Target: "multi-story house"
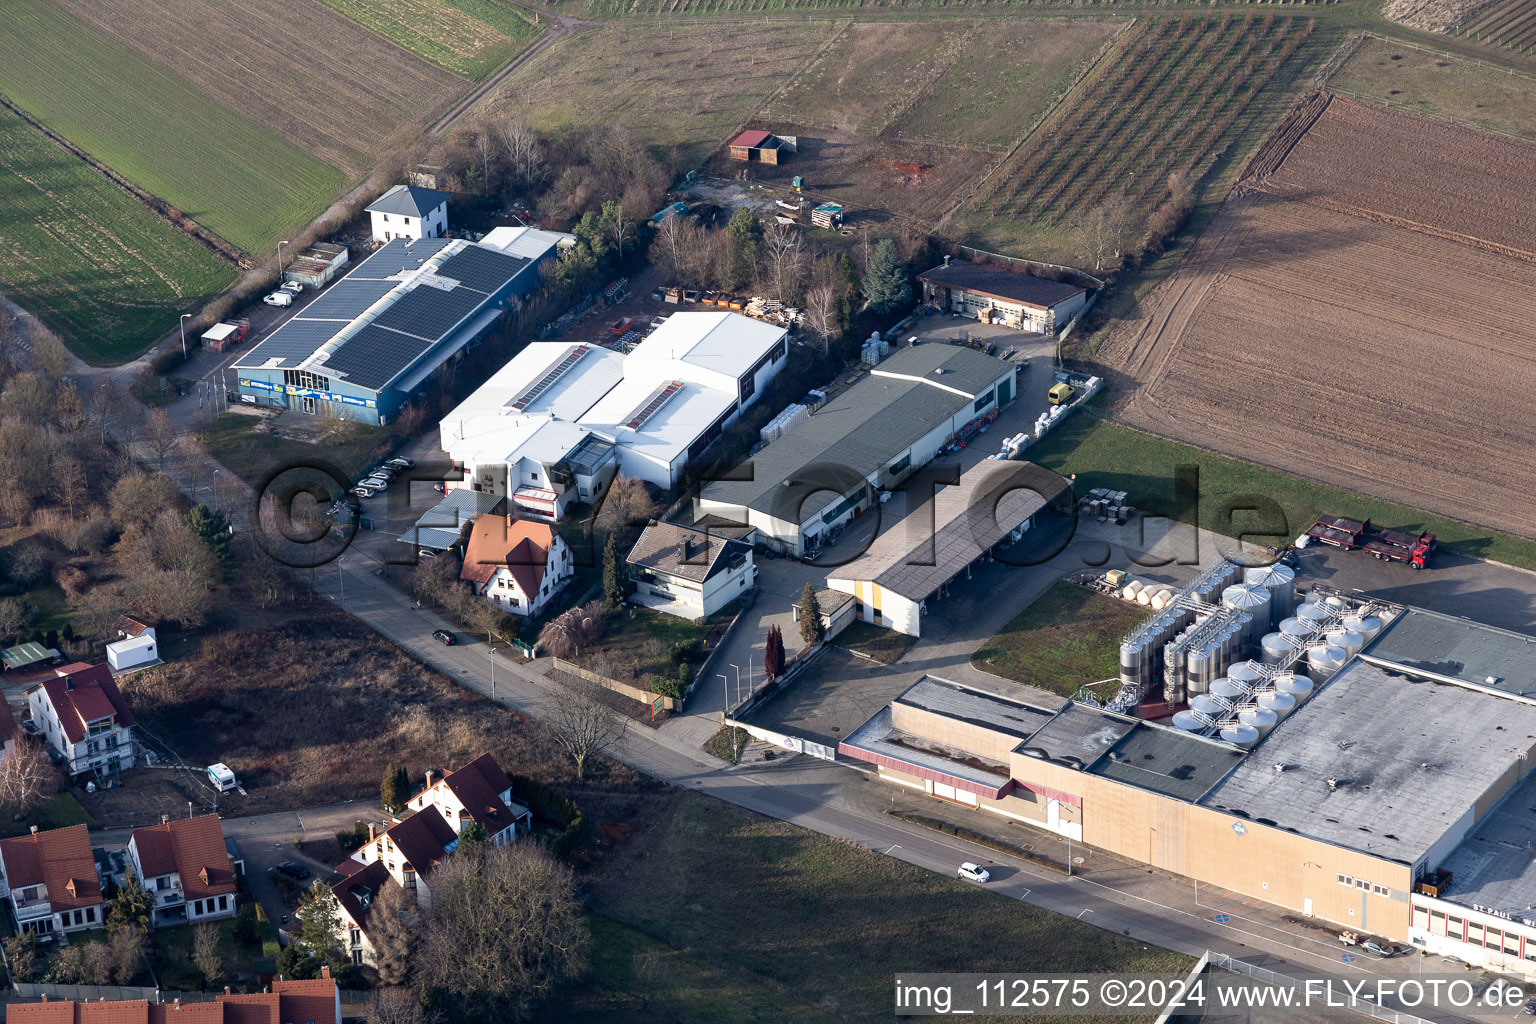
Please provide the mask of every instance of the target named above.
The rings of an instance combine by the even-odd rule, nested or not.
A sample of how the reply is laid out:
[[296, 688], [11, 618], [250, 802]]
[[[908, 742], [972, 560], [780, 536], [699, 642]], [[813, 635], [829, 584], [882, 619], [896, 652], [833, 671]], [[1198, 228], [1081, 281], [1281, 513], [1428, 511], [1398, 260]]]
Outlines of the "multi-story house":
[[535, 616], [574, 573], [574, 562], [570, 547], [549, 524], [484, 514], [475, 521], [466, 549], [460, 576], [476, 594], [482, 595], [505, 611], [520, 616]]
[[63, 760], [66, 769], [71, 776], [89, 773], [110, 775], [135, 765], [135, 747], [132, 731], [134, 719], [113, 679], [108, 665], [89, 666], [83, 663], [73, 663], [56, 670], [56, 675], [33, 685], [25, 690], [32, 717], [44, 740]]
[[[432, 871], [450, 856], [457, 846], [458, 833], [435, 807], [430, 806], [382, 830], [369, 824], [369, 841], [351, 855], [351, 860], [366, 867], [376, 863], [382, 863], [388, 876], [415, 898], [418, 906], [428, 909], [431, 903], [430, 878]], [[347, 865], [338, 870], [349, 871], [351, 866]]]
[[173, 821], [163, 817], [160, 825], [134, 829], [127, 846], [128, 858], [144, 889], [153, 897], [152, 924], [156, 927], [232, 917], [236, 911], [236, 880], [218, 816], [213, 814]]
[[349, 858], [336, 868], [344, 877], [331, 886], [338, 913], [337, 937], [354, 964], [374, 966], [378, 964], [375, 944], [370, 936], [370, 928], [376, 923], [377, 903], [385, 890], [399, 885], [382, 859], [366, 864]]
[[43, 832], [33, 826], [30, 834], [0, 841], [0, 897], [8, 899], [17, 928], [43, 937], [103, 927], [105, 910], [98, 872], [86, 826], [82, 824]]
[[519, 825], [526, 829], [531, 824], [532, 816], [529, 807], [513, 798], [508, 777], [491, 754], [486, 753], [455, 771], [449, 771], [435, 781], [432, 772], [427, 773], [426, 788], [408, 803], [414, 812], [435, 806], [450, 826], [460, 833], [471, 820], [484, 827], [488, 841], [498, 846], [514, 842]]

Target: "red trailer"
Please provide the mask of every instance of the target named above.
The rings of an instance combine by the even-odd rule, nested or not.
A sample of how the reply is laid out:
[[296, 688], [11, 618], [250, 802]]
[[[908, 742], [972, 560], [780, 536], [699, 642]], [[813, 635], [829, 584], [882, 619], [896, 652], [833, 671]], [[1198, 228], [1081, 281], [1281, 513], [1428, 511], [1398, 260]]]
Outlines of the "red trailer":
[[1416, 535], [1378, 527], [1369, 520], [1359, 521], [1331, 515], [1322, 515], [1307, 532], [1308, 536], [1322, 543], [1348, 550], [1364, 550], [1379, 559], [1403, 562], [1415, 569], [1425, 568], [1436, 547], [1436, 535], [1426, 532]]

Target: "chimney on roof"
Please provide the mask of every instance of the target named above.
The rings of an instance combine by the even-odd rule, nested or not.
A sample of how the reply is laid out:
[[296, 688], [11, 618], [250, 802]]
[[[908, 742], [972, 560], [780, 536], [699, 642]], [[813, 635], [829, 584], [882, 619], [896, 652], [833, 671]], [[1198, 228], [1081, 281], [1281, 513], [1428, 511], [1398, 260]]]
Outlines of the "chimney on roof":
[[230, 986], [225, 985], [224, 990], [224, 994], [227, 996], [232, 994]]
[[373, 842], [376, 838], [376, 828], [375, 823], [371, 822], [368, 825], [369, 842]]
[[690, 533], [684, 539], [681, 545], [682, 553], [682, 561], [686, 562], [691, 559], [693, 552], [693, 548], [695, 536]]
[[331, 972], [329, 966], [322, 965], [321, 970], [321, 978], [324, 980], [331, 980]]
[[163, 813], [161, 816], [161, 825], [168, 825], [169, 821], [169, 815]]
[[38, 826], [34, 825], [30, 825], [30, 833], [35, 836], [39, 830]]
[[943, 258], [943, 266], [947, 268], [950, 264], [950, 256], [946, 254]]
[[426, 788], [430, 788], [433, 784], [434, 770], [429, 768], [425, 772], [425, 782]]

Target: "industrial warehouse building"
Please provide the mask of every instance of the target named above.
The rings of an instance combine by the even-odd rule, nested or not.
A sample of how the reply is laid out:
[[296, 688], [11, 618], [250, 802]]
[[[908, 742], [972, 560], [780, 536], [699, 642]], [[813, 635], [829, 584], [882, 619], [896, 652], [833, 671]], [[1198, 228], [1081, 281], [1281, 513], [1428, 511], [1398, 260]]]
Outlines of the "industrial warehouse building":
[[553, 253], [562, 236], [543, 231], [531, 241], [521, 229], [502, 235], [492, 232], [481, 243], [435, 238], [390, 241], [234, 363], [242, 403], [353, 419], [372, 424], [387, 424], [445, 363], [476, 342], [506, 312], [537, 286], [540, 260]]
[[[1067, 481], [1028, 462], [986, 459], [960, 475], [956, 483], [935, 488], [931, 495], [908, 494], [908, 513], [902, 521], [887, 524], [861, 556], [827, 574], [827, 587], [854, 596], [856, 618], [918, 637], [929, 600], [943, 596], [951, 582], [997, 548], [1019, 541], [1048, 502], [1054, 501], [1063, 513], [1071, 511], [1073, 501]], [[911, 507], [915, 499], [926, 499], [916, 507]]]
[[852, 387], [823, 406], [753, 457], [704, 487], [695, 511], [755, 528], [762, 536], [798, 556], [818, 547], [823, 533], [861, 514], [877, 502], [879, 489], [893, 487], [939, 454], [953, 436], [972, 422], [990, 417], [1016, 397], [1015, 366], [966, 347], [931, 343], [899, 349]]
[[788, 361], [787, 332], [782, 328], [728, 312], [676, 312], [626, 356], [590, 343], [546, 342], [531, 344], [440, 422], [440, 445], [466, 472], [466, 486], [510, 495], [519, 506], [557, 519], [571, 501], [597, 499], [617, 471], [667, 489], [675, 488], [688, 463], [699, 456], [743, 410], [753, 404]]
[[1364, 935], [1373, 935], [1536, 979], [1536, 865], [1530, 852], [1536, 829], [1529, 807], [1536, 805], [1536, 679], [1528, 637], [1417, 609], [1392, 612], [1380, 633], [1276, 723], [1239, 744], [1073, 701], [1054, 711], [1030, 705], [1028, 696], [1005, 682], [983, 688], [925, 677], [846, 738], [839, 754], [874, 764], [882, 778], [987, 813], [1023, 821], [1150, 865]]
[[1084, 288], [1023, 274], [997, 269], [946, 257], [944, 264], [917, 276], [923, 287], [923, 301], [941, 310], [1035, 333], [1052, 333], [1062, 328], [1087, 305], [1088, 297]]

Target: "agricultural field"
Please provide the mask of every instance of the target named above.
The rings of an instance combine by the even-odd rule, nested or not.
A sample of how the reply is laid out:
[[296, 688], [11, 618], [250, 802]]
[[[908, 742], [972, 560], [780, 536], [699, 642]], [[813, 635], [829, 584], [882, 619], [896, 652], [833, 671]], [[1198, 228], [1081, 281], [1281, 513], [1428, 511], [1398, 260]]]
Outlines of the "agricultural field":
[[1536, 0], [1497, 0], [1479, 9], [1457, 28], [1457, 34], [1484, 44], [1524, 53], [1536, 52]]
[[39, 317], [88, 362], [107, 365], [131, 358], [176, 324], [178, 313], [192, 310], [234, 282], [235, 270], [9, 110], [0, 107], [0, 290]]
[[58, 4], [150, 62], [181, 77], [212, 100], [246, 116], [315, 157], [354, 176], [361, 176], [394, 144], [422, 129], [469, 88], [460, 78], [401, 51], [391, 43], [312, 0], [283, 0], [262, 4], [231, 4], [217, 0], [57, 0]]
[[1529, 343], [1536, 305], [1536, 153], [1527, 145], [1322, 94], [1289, 116], [1246, 170], [1241, 195], [1230, 201], [1185, 260], [1142, 304], [1139, 319], [1121, 325], [1099, 353], [1113, 376], [1138, 386], [1121, 409], [1124, 421], [1141, 428], [1344, 488], [1527, 536], [1536, 536], [1535, 473], [1526, 455], [1536, 443], [1529, 397], [1536, 385], [1536, 349]]
[[843, 23], [815, 23], [735, 26], [731, 33], [664, 26], [610, 26], [562, 38], [512, 73], [495, 91], [487, 106], [517, 111], [541, 131], [558, 132], [573, 126], [625, 125], [640, 143], [661, 148], [678, 147], [687, 158], [699, 161], [733, 134], [736, 128], [809, 62], [818, 49]]
[[[806, 124], [864, 136], [895, 135], [1007, 153], [1044, 111], [1124, 27], [1127, 22], [1010, 19], [1002, 21], [855, 22], [760, 115], [765, 120]], [[974, 59], [980, 49], [989, 53], [986, 60]]]
[[321, 0], [325, 5], [406, 50], [443, 69], [473, 81], [481, 80], [512, 58], [543, 31], [522, 10], [505, 0]]
[[1327, 80], [1329, 90], [1369, 102], [1384, 102], [1417, 113], [1536, 141], [1536, 78], [1477, 61], [1396, 44], [1373, 37], [1366, 40], [1344, 65]]
[[189, 215], [211, 231], [247, 252], [264, 252], [290, 228], [322, 212], [346, 186], [345, 176], [254, 122], [216, 104], [179, 77], [148, 62], [101, 31], [45, 0], [8, 0], [5, 31], [0, 33], [0, 91], [13, 103], [138, 186]]
[[1313, 33], [1312, 19], [1251, 13], [1192, 19], [1153, 17], [1130, 29], [1069, 98], [955, 216], [954, 232], [967, 242], [1000, 251], [1021, 251], [1055, 262], [1073, 262], [1081, 256], [1070, 245], [1070, 226], [1081, 216], [1121, 192], [1143, 214], [1167, 199], [1167, 176], [1177, 169], [1202, 177], [1245, 126], [1241, 118], [1263, 88], [1280, 74]]

